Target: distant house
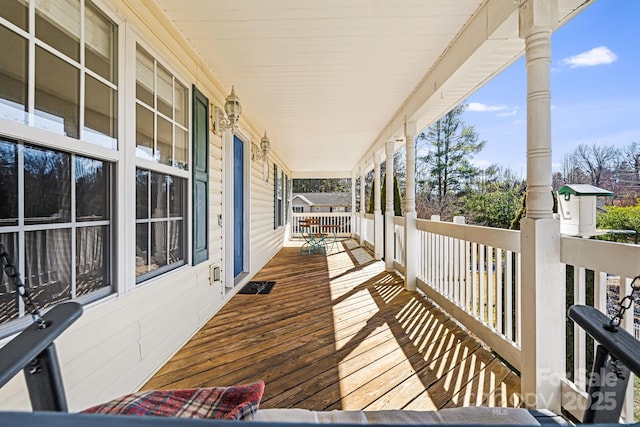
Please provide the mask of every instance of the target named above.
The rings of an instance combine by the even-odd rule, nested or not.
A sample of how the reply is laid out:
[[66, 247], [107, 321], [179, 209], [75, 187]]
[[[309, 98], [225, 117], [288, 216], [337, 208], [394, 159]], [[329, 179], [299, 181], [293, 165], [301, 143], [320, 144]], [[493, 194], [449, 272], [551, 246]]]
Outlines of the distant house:
[[294, 213], [323, 212], [351, 212], [351, 193], [339, 192], [332, 192], [330, 193], [294, 193], [292, 197], [292, 208]]

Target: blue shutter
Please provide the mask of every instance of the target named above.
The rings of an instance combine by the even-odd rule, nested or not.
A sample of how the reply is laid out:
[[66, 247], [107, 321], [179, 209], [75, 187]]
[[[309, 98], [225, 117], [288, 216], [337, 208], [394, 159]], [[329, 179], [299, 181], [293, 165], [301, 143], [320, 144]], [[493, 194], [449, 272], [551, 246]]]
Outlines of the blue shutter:
[[192, 177], [193, 193], [193, 266], [208, 259], [208, 192], [209, 170], [208, 166], [209, 148], [209, 100], [193, 85], [192, 125], [193, 163]]

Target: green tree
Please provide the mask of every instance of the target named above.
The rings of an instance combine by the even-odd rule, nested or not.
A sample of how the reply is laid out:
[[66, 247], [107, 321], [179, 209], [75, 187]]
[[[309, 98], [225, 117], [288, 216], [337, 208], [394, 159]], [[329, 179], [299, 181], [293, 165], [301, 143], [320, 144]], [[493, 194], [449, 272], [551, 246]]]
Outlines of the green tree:
[[633, 206], [608, 206], [605, 208], [606, 212], [597, 212], [597, 228], [616, 230], [633, 230], [637, 233], [635, 235], [615, 234], [608, 234], [600, 237], [603, 239], [621, 242], [634, 243], [638, 243], [638, 234], [640, 234], [640, 203]]
[[[513, 218], [509, 227], [508, 228], [515, 230], [520, 230], [520, 221], [525, 217], [527, 213], [526, 200], [526, 190], [522, 195], [520, 199], [520, 204], [516, 214]], [[551, 191], [552, 196], [553, 200], [552, 213], [558, 213], [558, 203], [557, 194], [555, 191]]]
[[515, 189], [509, 190], [501, 190], [484, 193], [473, 193], [462, 198], [461, 201], [464, 208], [461, 214], [466, 215], [470, 223], [489, 227], [502, 228], [508, 229], [519, 207], [520, 201], [520, 193]]
[[[402, 199], [399, 186], [398, 177], [394, 175], [394, 188], [393, 192], [394, 200], [394, 216], [402, 216]], [[386, 175], [382, 176], [381, 199], [381, 208], [383, 215], [386, 208]], [[369, 199], [369, 203], [367, 213], [374, 213], [374, 201], [375, 203], [373, 191]]]
[[351, 178], [332, 178], [330, 179], [294, 179], [292, 190], [295, 193], [306, 193], [319, 192], [323, 193], [328, 192], [351, 192]]
[[498, 228], [509, 228], [514, 217], [520, 206], [525, 187], [524, 181], [516, 176], [510, 169], [493, 164], [481, 172], [481, 181], [477, 184], [461, 198], [459, 204], [460, 214], [466, 216], [469, 223]]
[[428, 196], [435, 211], [444, 216], [448, 216], [453, 206], [453, 197], [462, 191], [478, 174], [478, 168], [471, 163], [473, 155], [481, 151], [486, 142], [478, 140], [478, 135], [473, 126], [466, 125], [461, 117], [467, 106], [461, 103], [423, 132], [417, 136], [417, 141], [426, 143], [427, 154], [417, 159], [426, 167], [426, 181]]

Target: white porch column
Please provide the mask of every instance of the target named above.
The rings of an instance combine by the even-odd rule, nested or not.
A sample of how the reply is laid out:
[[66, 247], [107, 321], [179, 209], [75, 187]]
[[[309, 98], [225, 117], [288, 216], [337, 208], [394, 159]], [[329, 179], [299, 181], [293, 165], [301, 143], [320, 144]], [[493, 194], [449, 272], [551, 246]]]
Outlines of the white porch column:
[[366, 209], [365, 192], [365, 179], [364, 172], [363, 168], [360, 168], [360, 221], [359, 238], [359, 242], [360, 246], [364, 246], [364, 233], [365, 225], [364, 225]]
[[418, 244], [416, 224], [417, 216], [415, 206], [415, 168], [416, 164], [415, 153], [415, 137], [417, 133], [415, 122], [407, 122], [405, 126], [406, 164], [406, 184], [405, 207], [405, 251], [404, 255], [405, 267], [405, 288], [409, 291], [415, 291], [417, 285], [416, 281], [417, 275], [418, 255]]
[[351, 232], [351, 238], [354, 238], [356, 231], [356, 214], [357, 216], [356, 207], [356, 181], [357, 177], [353, 172], [351, 178], [352, 183], [351, 190], [351, 218], [350, 222]]
[[394, 169], [393, 164], [394, 146], [395, 140], [388, 140], [385, 146], [386, 162], [386, 172], [385, 215], [385, 223], [384, 234], [385, 247], [384, 251], [385, 267], [386, 271], [394, 271], [394, 228]]
[[383, 253], [383, 218], [381, 208], [381, 179], [380, 175], [381, 155], [379, 152], [374, 155], [374, 185], [373, 187], [374, 197], [374, 258], [378, 260], [382, 259]]
[[561, 386], [560, 379], [565, 377], [565, 284], [560, 256], [559, 221], [552, 218], [553, 201], [551, 191], [552, 170], [550, 113], [551, 109], [550, 92], [551, 32], [557, 20], [557, 0], [527, 0], [520, 5], [520, 37], [525, 39], [527, 78], [527, 215], [521, 222], [521, 256], [522, 260], [521, 279], [521, 301], [527, 302], [521, 306], [521, 324], [522, 374], [521, 389], [525, 404], [531, 408], [545, 408], [560, 414], [561, 398]]

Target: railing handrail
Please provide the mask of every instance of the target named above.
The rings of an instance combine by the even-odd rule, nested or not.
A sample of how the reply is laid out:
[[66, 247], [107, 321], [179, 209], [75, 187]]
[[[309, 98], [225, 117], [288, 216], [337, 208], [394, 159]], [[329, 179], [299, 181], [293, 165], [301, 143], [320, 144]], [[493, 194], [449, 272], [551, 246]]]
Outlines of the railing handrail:
[[301, 212], [303, 213], [298, 212], [294, 212], [293, 215], [294, 218], [311, 217], [350, 217], [355, 213], [351, 212]]
[[619, 275], [629, 278], [637, 276], [640, 272], [637, 262], [640, 258], [640, 245], [586, 239], [567, 236], [561, 236], [561, 262], [570, 265], [578, 266], [597, 271], [601, 271]]
[[372, 220], [376, 219], [375, 218], [375, 215], [370, 213], [365, 213], [364, 215], [365, 219]]
[[472, 225], [452, 223], [422, 219], [418, 219], [416, 226], [418, 230], [442, 235], [472, 242], [481, 243], [488, 246], [497, 247], [514, 252], [520, 253], [520, 232], [516, 230], [512, 230]]
[[405, 225], [405, 217], [401, 216], [394, 216], [394, 225], [398, 225], [403, 226]]

